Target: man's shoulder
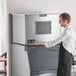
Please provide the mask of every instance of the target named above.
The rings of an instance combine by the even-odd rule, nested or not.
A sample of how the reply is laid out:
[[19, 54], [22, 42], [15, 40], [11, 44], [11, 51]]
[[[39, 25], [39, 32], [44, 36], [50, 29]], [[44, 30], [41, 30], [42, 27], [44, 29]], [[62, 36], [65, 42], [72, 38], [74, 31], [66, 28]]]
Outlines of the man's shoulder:
[[66, 33], [72, 33], [72, 28], [70, 27], [66, 29], [63, 31]]
[[73, 33], [71, 28], [68, 28], [64, 30], [64, 34], [68, 36], [72, 36]]

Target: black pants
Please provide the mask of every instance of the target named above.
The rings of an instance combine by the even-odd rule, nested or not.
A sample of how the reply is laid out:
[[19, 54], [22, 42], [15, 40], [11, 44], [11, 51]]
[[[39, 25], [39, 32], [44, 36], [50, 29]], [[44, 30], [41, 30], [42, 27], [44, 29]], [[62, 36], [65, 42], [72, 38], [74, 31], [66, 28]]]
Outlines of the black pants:
[[73, 57], [71, 53], [69, 53], [63, 46], [61, 41], [61, 43], [59, 51], [59, 62], [58, 67], [57, 76], [71, 76], [71, 66], [73, 61]]

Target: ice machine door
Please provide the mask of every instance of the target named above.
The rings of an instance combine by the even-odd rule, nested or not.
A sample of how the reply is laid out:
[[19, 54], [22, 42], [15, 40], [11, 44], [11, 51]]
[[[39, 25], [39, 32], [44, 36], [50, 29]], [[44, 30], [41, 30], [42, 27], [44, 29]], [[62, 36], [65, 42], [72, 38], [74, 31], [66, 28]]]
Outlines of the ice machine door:
[[25, 27], [25, 15], [21, 14], [16, 14], [12, 16], [14, 17], [13, 18], [12, 21], [13, 19], [12, 25], [13, 29], [12, 30], [13, 36], [13, 40], [12, 41], [16, 43], [26, 44], [25, 43], [25, 38], [26, 40], [25, 34], [25, 30], [26, 32]]
[[27, 52], [23, 50], [25, 50], [25, 47], [20, 45], [13, 44], [12, 47], [12, 76], [30, 76], [30, 72], [28, 59]]

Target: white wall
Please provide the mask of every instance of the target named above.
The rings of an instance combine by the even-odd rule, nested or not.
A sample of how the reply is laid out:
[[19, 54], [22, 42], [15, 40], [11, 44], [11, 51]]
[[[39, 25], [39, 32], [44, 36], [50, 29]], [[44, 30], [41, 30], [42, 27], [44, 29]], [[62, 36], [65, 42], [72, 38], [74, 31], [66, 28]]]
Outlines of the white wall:
[[1, 35], [0, 33], [1, 39], [1, 49], [0, 47], [1, 52], [0, 50], [0, 55], [3, 53], [8, 51], [8, 15], [7, 4], [7, 0], [0, 0], [0, 29]]
[[[5, 52], [7, 52], [8, 53], [9, 49], [9, 37], [8, 32], [9, 34], [8, 29], [8, 9], [7, 0], [0, 0], [0, 20], [1, 18], [0, 23], [0, 29], [1, 35], [0, 33], [1, 38], [1, 42], [0, 55]], [[4, 71], [4, 63], [0, 62], [0, 70], [2, 70], [3, 69]], [[9, 71], [8, 73], [9, 70], [7, 68], [7, 76], [9, 76]], [[7, 60], [8, 58], [8, 54], [7, 55]], [[7, 62], [8, 63], [8, 59]], [[7, 65], [8, 68], [8, 64]], [[2, 76], [1, 74], [0, 76]]]
[[0, 14], [1, 16], [1, 24], [2, 22], [1, 26], [2, 24], [1, 29], [1, 48], [3, 54], [5, 52], [8, 51], [8, 45], [9, 47], [8, 42], [8, 15], [7, 4], [7, 0], [5, 1], [6, 0], [1, 0], [1, 13], [3, 14]]
[[72, 25], [76, 33], [76, 18], [75, 14], [76, 16], [76, 12], [75, 8], [76, 4], [75, 0], [8, 0], [9, 4], [9, 12], [18, 13], [24, 13], [28, 11], [29, 13], [31, 11], [36, 12], [34, 11], [42, 12], [40, 11], [45, 12], [50, 12], [55, 13], [68, 12], [71, 14], [72, 18]]

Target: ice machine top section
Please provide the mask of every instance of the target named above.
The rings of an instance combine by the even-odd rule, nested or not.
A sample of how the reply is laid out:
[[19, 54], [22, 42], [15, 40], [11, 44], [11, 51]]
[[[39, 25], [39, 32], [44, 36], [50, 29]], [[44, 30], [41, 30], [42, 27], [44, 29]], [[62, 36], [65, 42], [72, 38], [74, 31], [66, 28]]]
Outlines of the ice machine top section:
[[59, 38], [60, 32], [59, 19], [59, 15], [57, 14], [33, 14], [33, 15], [19, 14], [15, 15], [17, 14], [11, 16], [13, 16], [12, 22], [13, 30], [13, 42], [24, 44], [28, 41], [26, 40], [33, 39], [44, 41], [49, 41], [57, 38], [58, 36]]

